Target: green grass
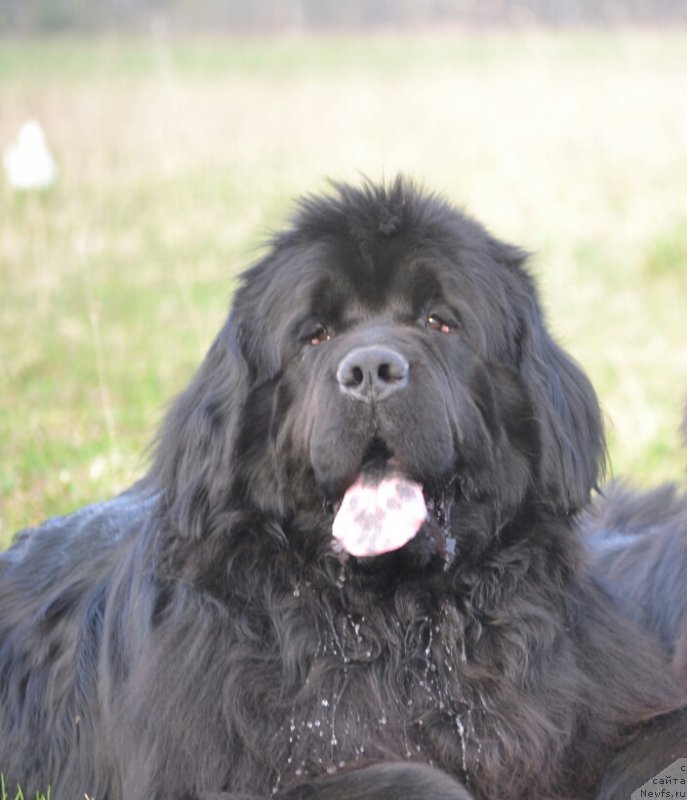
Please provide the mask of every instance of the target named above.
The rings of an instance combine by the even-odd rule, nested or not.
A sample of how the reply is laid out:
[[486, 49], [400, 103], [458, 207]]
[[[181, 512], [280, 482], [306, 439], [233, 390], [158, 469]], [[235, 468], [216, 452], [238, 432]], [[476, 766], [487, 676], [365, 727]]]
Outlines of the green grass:
[[551, 324], [562, 343], [580, 360], [593, 379], [607, 415], [614, 474], [631, 474], [641, 485], [682, 478], [687, 457], [677, 438], [682, 400], [687, 393], [687, 205], [687, 105], [683, 100], [687, 58], [687, 33], [613, 32], [553, 36], [536, 33], [427, 37], [150, 40], [3, 42], [0, 48], [0, 141], [5, 144], [28, 116], [40, 118], [60, 162], [61, 180], [47, 196], [18, 196], [0, 179], [0, 543], [7, 543], [13, 530], [121, 490], [146, 469], [146, 449], [167, 401], [183, 387], [225, 316], [236, 273], [254, 259], [266, 231], [280, 223], [294, 194], [323, 188], [325, 176], [356, 180], [363, 173], [376, 178], [405, 171], [474, 213], [499, 235], [529, 248]]
[[[16, 792], [12, 793], [8, 793], [5, 783], [4, 777], [0, 772], [0, 800], [31, 800], [31, 798], [26, 798], [21, 788], [22, 787], [17, 787]], [[45, 794], [36, 791], [35, 800], [51, 800], [51, 792], [49, 787]]]

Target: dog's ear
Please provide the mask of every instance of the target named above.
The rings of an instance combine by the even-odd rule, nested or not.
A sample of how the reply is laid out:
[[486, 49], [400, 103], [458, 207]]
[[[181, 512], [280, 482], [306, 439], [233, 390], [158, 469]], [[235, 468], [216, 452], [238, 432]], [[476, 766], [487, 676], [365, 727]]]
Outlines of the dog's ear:
[[292, 295], [293, 285], [288, 280], [288, 271], [281, 262], [288, 260], [276, 247], [241, 275], [239, 286], [235, 292], [231, 319], [236, 343], [247, 367], [251, 381], [260, 383], [270, 381], [281, 370], [281, 358], [277, 343], [283, 333], [279, 328], [280, 316], [274, 309], [275, 298], [280, 299]]
[[541, 494], [557, 512], [574, 513], [588, 502], [591, 491], [597, 487], [605, 471], [606, 451], [601, 413], [595, 391], [583, 371], [553, 339], [546, 327], [535, 283], [525, 267], [527, 252], [502, 242], [491, 240], [492, 255], [508, 271], [510, 287], [509, 293], [518, 310], [515, 322], [517, 346], [516, 358], [524, 387], [529, 394], [540, 432], [538, 481]]
[[[230, 316], [187, 389], [172, 403], [156, 441], [156, 454], [149, 478], [162, 490], [165, 512], [176, 530], [184, 536], [200, 538], [222, 525], [228, 511], [245, 502], [245, 472], [257, 473], [269, 461], [256, 452], [255, 442], [269, 430], [272, 394], [265, 391], [279, 375], [282, 367], [280, 343], [287, 333], [279, 327], [286, 325], [285, 314], [275, 313], [275, 305], [293, 293], [293, 279], [286, 265], [291, 252], [275, 237], [271, 250], [252, 267], [243, 273], [235, 293]], [[247, 447], [240, 444], [246, 440], [246, 425], [252, 437]], [[246, 457], [255, 459], [251, 465], [246, 465]]]
[[249, 382], [249, 368], [242, 352], [239, 330], [232, 314], [214, 342], [190, 384], [170, 406], [156, 440], [155, 456], [149, 477], [161, 491], [165, 512], [178, 533], [195, 538], [201, 538], [211, 525], [210, 514], [227, 509], [234, 480], [234, 448], [240, 416], [247, 397]]
[[553, 339], [546, 328], [533, 284], [529, 281], [530, 286], [522, 318], [519, 343], [520, 371], [534, 408], [540, 430], [540, 470], [539, 479], [544, 498], [548, 498], [555, 507], [568, 513], [574, 513], [588, 502], [591, 490], [598, 487], [604, 473], [606, 452], [601, 413], [595, 392], [589, 380], [582, 370], [573, 360]]

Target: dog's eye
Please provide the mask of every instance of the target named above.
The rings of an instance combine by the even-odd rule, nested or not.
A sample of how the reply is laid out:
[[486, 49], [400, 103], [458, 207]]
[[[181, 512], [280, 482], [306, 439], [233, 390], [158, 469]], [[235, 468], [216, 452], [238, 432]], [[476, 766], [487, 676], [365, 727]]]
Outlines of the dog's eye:
[[317, 346], [331, 339], [331, 335], [325, 326], [317, 326], [311, 334], [307, 337], [308, 343], [312, 346]]
[[426, 326], [432, 330], [438, 331], [442, 333], [447, 334], [454, 332], [457, 326], [453, 323], [444, 321], [442, 318], [434, 314], [429, 314], [426, 319]]

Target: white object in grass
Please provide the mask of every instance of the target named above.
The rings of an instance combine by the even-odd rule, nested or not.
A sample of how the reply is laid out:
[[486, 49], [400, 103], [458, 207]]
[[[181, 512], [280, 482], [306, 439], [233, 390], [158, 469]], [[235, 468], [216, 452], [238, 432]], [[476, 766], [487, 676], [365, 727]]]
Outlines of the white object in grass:
[[44, 190], [53, 185], [57, 177], [57, 165], [48, 145], [43, 129], [37, 121], [31, 120], [23, 124], [20, 130], [16, 141], [8, 146], [3, 155], [3, 161], [9, 183], [15, 189], [28, 191], [35, 190]]

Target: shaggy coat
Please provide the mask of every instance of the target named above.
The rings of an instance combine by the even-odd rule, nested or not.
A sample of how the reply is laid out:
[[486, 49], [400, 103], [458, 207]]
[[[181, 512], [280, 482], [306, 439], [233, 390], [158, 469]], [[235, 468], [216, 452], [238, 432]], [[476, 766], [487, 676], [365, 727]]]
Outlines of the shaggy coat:
[[583, 525], [592, 548], [596, 572], [624, 612], [654, 633], [671, 656], [676, 677], [687, 687], [687, 553], [687, 502], [674, 485], [668, 485], [638, 496], [622, 484], [609, 487], [584, 516]]
[[[94, 797], [98, 800], [265, 800], [556, 799], [626, 796], [667, 764], [665, 744], [682, 742], [685, 700], [660, 643], [617, 604], [592, 572], [577, 522], [602, 474], [604, 441], [598, 404], [588, 379], [548, 334], [522, 251], [498, 241], [451, 205], [401, 179], [388, 185], [336, 186], [331, 197], [306, 198], [260, 262], [243, 275], [230, 315], [195, 377], [166, 415], [149, 475], [121, 496], [22, 533], [0, 560], [0, 767], [7, 785], [21, 784], [27, 794], [50, 787], [54, 800]], [[391, 465], [423, 490], [428, 518], [409, 544], [375, 557], [347, 558], [333, 546], [332, 523], [355, 478]]]

